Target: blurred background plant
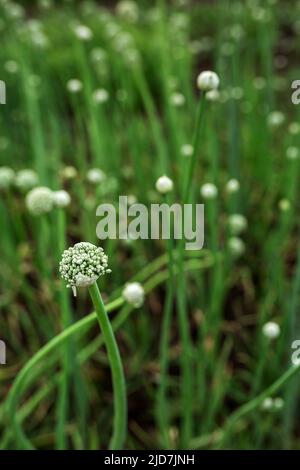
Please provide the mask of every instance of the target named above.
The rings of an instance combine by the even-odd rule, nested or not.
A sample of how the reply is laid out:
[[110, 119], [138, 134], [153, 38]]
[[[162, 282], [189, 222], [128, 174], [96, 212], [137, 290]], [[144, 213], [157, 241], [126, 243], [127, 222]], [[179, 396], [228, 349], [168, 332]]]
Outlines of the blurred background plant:
[[[215, 70], [220, 78], [220, 89], [208, 93], [200, 145], [193, 177], [193, 201], [205, 203], [205, 245], [203, 251], [185, 253], [185, 312], [189, 327], [184, 338], [172, 282], [179, 280], [172, 259], [173, 248], [158, 240], [110, 240], [103, 243], [113, 273], [101, 281], [101, 291], [113, 311], [111, 316], [124, 364], [128, 390], [129, 420], [126, 447], [130, 449], [177, 448], [299, 448], [299, 378], [286, 383], [280, 379], [290, 366], [291, 342], [300, 337], [298, 312], [300, 279], [299, 223], [299, 108], [291, 103], [291, 82], [299, 77], [300, 2], [246, 0], [194, 1], [59, 1], [45, 0], [26, 2], [0, 1], [0, 77], [7, 86], [7, 104], [0, 107], [0, 218], [1, 222], [0, 295], [0, 336], [7, 344], [7, 365], [0, 368], [0, 448], [5, 449], [32, 447], [43, 449], [95, 449], [107, 447], [112, 425], [112, 397], [109, 367], [94, 316], [84, 317], [93, 308], [85, 291], [74, 301], [59, 279], [57, 266], [63, 249], [81, 240], [97, 244], [95, 207], [102, 202], [118, 203], [119, 194], [127, 195], [133, 203], [164, 202], [164, 198], [154, 187], [164, 173], [172, 179], [173, 189], [167, 199], [174, 202], [181, 199], [186, 168], [193, 153], [193, 140], [199, 97], [195, 79], [202, 70]], [[143, 285], [138, 306], [121, 295], [130, 279]], [[191, 384], [182, 380], [182, 353], [184, 341], [188, 341]], [[281, 388], [255, 401], [274, 381]], [[192, 392], [187, 418], [183, 400]], [[235, 425], [222, 441], [227, 423]], [[239, 407], [250, 402], [252, 406], [233, 415]]]

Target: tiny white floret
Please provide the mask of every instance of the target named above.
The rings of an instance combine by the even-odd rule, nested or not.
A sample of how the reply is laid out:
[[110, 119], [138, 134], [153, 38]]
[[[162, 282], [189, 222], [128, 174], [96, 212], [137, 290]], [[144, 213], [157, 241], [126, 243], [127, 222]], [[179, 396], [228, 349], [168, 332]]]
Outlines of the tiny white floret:
[[65, 166], [61, 171], [61, 176], [66, 179], [73, 179], [77, 177], [78, 173], [76, 168], [72, 166]]
[[93, 168], [89, 170], [87, 174], [87, 180], [91, 183], [96, 185], [102, 182], [106, 179], [106, 176], [104, 172], [100, 169], [96, 168]]
[[71, 287], [75, 296], [76, 294], [76, 287], [88, 287], [95, 283], [98, 278], [103, 275], [112, 271], [108, 267], [108, 258], [101, 247], [98, 247], [88, 242], [80, 242], [71, 247], [63, 252], [59, 268], [60, 275], [67, 283], [67, 287]]
[[281, 112], [279, 111], [272, 111], [268, 116], [268, 120], [267, 118], [268, 124], [269, 126], [275, 128], [280, 126], [284, 123], [285, 119], [285, 115]]
[[15, 174], [14, 170], [8, 167], [3, 167], [0, 167], [0, 189], [5, 189], [5, 190], [12, 186], [13, 182], [14, 182]]
[[14, 74], [18, 72], [19, 68], [19, 66], [17, 62], [13, 60], [9, 60], [4, 63], [4, 67], [7, 72], [11, 74]]
[[173, 182], [168, 176], [164, 175], [163, 174], [156, 182], [156, 188], [158, 192], [162, 194], [166, 194], [173, 190]]
[[67, 83], [67, 88], [70, 93], [78, 93], [82, 90], [83, 86], [81, 81], [78, 79], [70, 79]]
[[286, 212], [290, 210], [291, 206], [291, 204], [289, 200], [285, 198], [284, 198], [280, 200], [278, 204], [279, 208], [282, 212]]
[[200, 90], [207, 92], [209, 91], [218, 89], [220, 82], [219, 76], [214, 72], [212, 71], [204, 71], [199, 74], [199, 75], [197, 79], [197, 85]]
[[70, 203], [71, 202], [71, 198], [68, 192], [64, 190], [53, 191], [53, 202], [56, 207], [61, 208], [67, 207]]
[[131, 0], [123, 0], [119, 2], [118, 3], [116, 9], [117, 14], [124, 19], [129, 22], [135, 23], [138, 19], [139, 15], [139, 9], [137, 3]]
[[136, 282], [131, 282], [133, 283], [128, 283], [125, 287], [122, 293], [123, 296], [125, 300], [136, 308], [138, 308], [144, 303], [144, 299], [145, 295], [144, 289], [140, 283]]
[[297, 122], [294, 122], [290, 123], [290, 124], [288, 128], [289, 133], [293, 135], [296, 135], [300, 133], [300, 124]]
[[53, 206], [53, 194], [52, 190], [47, 187], [41, 187], [37, 187], [33, 189], [27, 194], [26, 199], [26, 206], [29, 212], [37, 216], [48, 213], [52, 210]]
[[246, 217], [241, 214], [231, 214], [228, 219], [228, 224], [231, 231], [234, 235], [238, 235], [243, 232], [247, 229], [248, 223]]
[[38, 185], [39, 181], [39, 178], [37, 174], [34, 170], [28, 169], [23, 169], [25, 170], [20, 170], [17, 174], [15, 180], [15, 184], [20, 190], [25, 191], [29, 190], [33, 188]]
[[291, 160], [295, 160], [299, 159], [299, 154], [300, 156], [299, 149], [296, 147], [292, 146], [287, 148], [286, 155], [287, 159]]
[[179, 107], [183, 106], [185, 103], [185, 98], [183, 94], [176, 92], [172, 94], [170, 100], [171, 98], [171, 102], [174, 106]]
[[270, 397], [266, 397], [262, 403], [262, 409], [267, 410], [271, 410], [273, 407], [273, 399]]
[[105, 89], [98, 89], [94, 91], [93, 96], [93, 101], [98, 104], [101, 104], [108, 101], [109, 97], [109, 94], [107, 90]]
[[234, 258], [237, 258], [243, 255], [245, 251], [245, 245], [242, 239], [238, 237], [230, 237], [227, 242], [228, 248], [229, 251]]
[[280, 334], [280, 327], [277, 323], [273, 321], [270, 321], [264, 324], [262, 329], [264, 336], [270, 339], [276, 339]]
[[181, 154], [186, 157], [192, 156], [193, 154], [194, 149], [192, 145], [190, 144], [184, 144], [183, 146], [182, 144], [181, 150]]
[[215, 184], [211, 183], [206, 183], [201, 187], [200, 192], [201, 195], [204, 199], [211, 200], [216, 198], [218, 194], [218, 190]]
[[208, 91], [205, 96], [207, 100], [212, 102], [216, 102], [220, 100], [220, 94], [219, 90], [215, 89], [211, 89], [213, 90]]
[[275, 397], [273, 401], [273, 405], [275, 410], [281, 410], [284, 406], [284, 400], [280, 397]]
[[92, 31], [88, 26], [84, 25], [77, 25], [74, 29], [75, 34], [77, 37], [79, 39], [83, 41], [87, 41], [91, 40], [93, 36], [93, 32]]
[[229, 194], [233, 194], [238, 192], [240, 188], [240, 184], [238, 180], [233, 178], [226, 183], [226, 187], [225, 188], [227, 193]]

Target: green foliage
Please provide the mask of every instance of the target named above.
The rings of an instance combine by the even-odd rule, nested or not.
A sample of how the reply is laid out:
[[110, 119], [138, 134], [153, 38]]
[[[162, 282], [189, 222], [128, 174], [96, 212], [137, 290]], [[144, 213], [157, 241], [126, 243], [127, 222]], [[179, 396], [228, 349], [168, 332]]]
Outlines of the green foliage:
[[[125, 370], [129, 410], [129, 424], [126, 442], [127, 449], [185, 448], [299, 449], [299, 379], [291, 365], [291, 343], [300, 336], [299, 321], [300, 256], [299, 251], [299, 158], [286, 158], [287, 148], [300, 146], [299, 108], [291, 103], [291, 81], [300, 78], [299, 64], [300, 2], [292, 8], [284, 1], [138, 2], [138, 19], [131, 21], [109, 2], [26, 2], [22, 11], [9, 0], [0, 2], [0, 77], [7, 85], [7, 104], [0, 107], [0, 164], [17, 172], [29, 168], [37, 173], [40, 185], [56, 190], [65, 189], [71, 195], [71, 205], [34, 218], [25, 207], [26, 192], [13, 185], [0, 189], [1, 250], [0, 263], [0, 337], [7, 345], [7, 366], [0, 366], [0, 448], [76, 449], [107, 448], [112, 429], [113, 399], [109, 365], [94, 313], [85, 289], [75, 301], [59, 278], [58, 266], [62, 251], [80, 240], [103, 245], [112, 273], [100, 279], [100, 288], [111, 317]], [[166, 173], [175, 184], [167, 202], [191, 201], [205, 204], [205, 247], [201, 252], [184, 252], [174, 240], [100, 241], [96, 238], [96, 205], [107, 201], [117, 205], [119, 194], [131, 195], [144, 204], [165, 201], [155, 190], [156, 179]], [[206, 69], [215, 70], [220, 78], [220, 95], [216, 101], [207, 101], [203, 113], [198, 113], [200, 99], [206, 99], [196, 88], [197, 74]], [[143, 283], [146, 294], [144, 306], [134, 309], [123, 301], [121, 293], [130, 279]], [[234, 213], [246, 217], [247, 229], [236, 235], [227, 222]], [[272, 340], [263, 334], [262, 326], [270, 320], [280, 325], [280, 335]], [[285, 399], [282, 409], [263, 410], [263, 402], [270, 395]], [[217, 186], [218, 196], [204, 201], [199, 189], [207, 182]], [[99, 168], [107, 175], [102, 183], [92, 185], [87, 176], [91, 168]], [[85, 42], [74, 33], [79, 25], [89, 26], [93, 36]], [[182, 156], [183, 145], [197, 143], [194, 166], [190, 156]], [[226, 190], [229, 179], [238, 179], [241, 188], [234, 193]], [[103, 88], [110, 98], [96, 103], [94, 92]], [[174, 106], [174, 92], [185, 97], [182, 106]], [[70, 92], [71, 82], [79, 79], [79, 92]], [[281, 111], [282, 122], [274, 122], [274, 111]], [[243, 243], [231, 240], [238, 235]]]

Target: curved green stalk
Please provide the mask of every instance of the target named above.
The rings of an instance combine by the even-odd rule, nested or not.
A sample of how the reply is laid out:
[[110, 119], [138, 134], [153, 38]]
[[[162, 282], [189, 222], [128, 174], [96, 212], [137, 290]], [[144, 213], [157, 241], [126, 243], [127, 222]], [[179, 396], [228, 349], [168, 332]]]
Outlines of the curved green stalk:
[[195, 438], [190, 441], [189, 446], [190, 449], [198, 449], [209, 444], [210, 443], [217, 444], [218, 448], [225, 445], [229, 438], [235, 425], [245, 416], [259, 407], [267, 397], [274, 395], [277, 391], [291, 379], [293, 378], [300, 369], [300, 365], [291, 367], [278, 378], [277, 380], [261, 393], [247, 403], [239, 407], [227, 420], [223, 428], [219, 428], [209, 435], [201, 436]]
[[[70, 384], [70, 377], [74, 370], [74, 364], [72, 358], [72, 345], [70, 342], [64, 346], [62, 361], [62, 370], [63, 370], [59, 386], [59, 391], [56, 409], [56, 445], [58, 450], [62, 450], [66, 448], [67, 442], [67, 437], [65, 431], [65, 425], [67, 421], [69, 408], [68, 401], [68, 395]], [[61, 314], [61, 324], [63, 330], [72, 324], [72, 318], [69, 300], [69, 295], [66, 288], [62, 287], [59, 292], [59, 299]], [[58, 260], [65, 248], [66, 228], [66, 221], [64, 209], [58, 209], [57, 214], [57, 248]]]
[[256, 397], [240, 407], [230, 416], [226, 423], [222, 433], [221, 444], [225, 445], [229, 438], [231, 434], [232, 429], [237, 422], [244, 416], [251, 412], [262, 404], [265, 398], [273, 395], [279, 389], [289, 380], [300, 370], [300, 365], [296, 366], [292, 366], [280, 377], [269, 387], [263, 392]]
[[[189, 323], [187, 315], [186, 282], [184, 272], [184, 238], [179, 241], [178, 252], [178, 267], [179, 271], [178, 282], [177, 300], [179, 320], [179, 324], [182, 341], [182, 347], [183, 349], [181, 357], [182, 363], [182, 385], [181, 383], [182, 393], [183, 427], [181, 442], [182, 447], [186, 448], [191, 438], [193, 430], [193, 381], [192, 358], [192, 345], [189, 328]], [[183, 203], [189, 203], [192, 189], [192, 179], [195, 168], [197, 156], [199, 151], [201, 130], [202, 130], [204, 110], [205, 108], [205, 96], [200, 101], [197, 116], [193, 145], [193, 154], [188, 162], [188, 166], [185, 175], [183, 187]]]
[[109, 448], [112, 450], [122, 450], [126, 436], [127, 428], [127, 404], [126, 389], [124, 373], [121, 359], [117, 343], [109, 320], [105, 308], [97, 283], [95, 283], [88, 288], [95, 308], [98, 320], [104, 339], [107, 351], [111, 369], [113, 385], [114, 405], [114, 424], [113, 435], [110, 442]]
[[[30, 359], [19, 373], [16, 378], [9, 393], [6, 404], [8, 417], [11, 421], [16, 438], [20, 444], [21, 448], [28, 449], [33, 449], [32, 445], [25, 435], [20, 425], [19, 418], [18, 420], [16, 410], [19, 394], [23, 390], [23, 386], [28, 384], [27, 379], [31, 369], [37, 365], [41, 359], [45, 357], [50, 351], [56, 348], [74, 334], [81, 332], [81, 333], [89, 326], [94, 323], [97, 317], [96, 312], [93, 312], [68, 328], [51, 340], [43, 347]], [[118, 298], [107, 306], [107, 310], [110, 311], [120, 306], [124, 302], [122, 298]]]

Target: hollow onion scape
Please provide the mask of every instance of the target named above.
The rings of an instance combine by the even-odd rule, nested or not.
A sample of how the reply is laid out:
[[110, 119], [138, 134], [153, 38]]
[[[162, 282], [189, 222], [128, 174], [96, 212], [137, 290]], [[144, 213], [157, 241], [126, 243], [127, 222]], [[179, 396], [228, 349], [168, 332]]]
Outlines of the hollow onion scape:
[[61, 276], [67, 283], [67, 287], [71, 287], [75, 296], [76, 296], [76, 287], [89, 287], [93, 285], [99, 277], [106, 273], [110, 273], [112, 271], [108, 267], [108, 258], [105, 254], [102, 248], [87, 242], [82, 242], [76, 244], [72, 247], [64, 251], [62, 257], [59, 268]]
[[[185, 449], [192, 437], [193, 423], [193, 412], [192, 408], [193, 398], [192, 350], [192, 345], [189, 328], [189, 323], [187, 313], [186, 282], [184, 272], [184, 240], [180, 240], [178, 246], [178, 267], [180, 275], [178, 277], [177, 301], [178, 309], [179, 323], [181, 334], [183, 351], [181, 368], [182, 366], [182, 405], [183, 409], [181, 445]], [[183, 204], [190, 203], [193, 196], [193, 177], [201, 144], [201, 138], [204, 120], [206, 101], [206, 92], [213, 90], [217, 90], [219, 83], [219, 77], [215, 72], [207, 71], [202, 71], [197, 79], [197, 85], [203, 95], [199, 101], [194, 132], [194, 136], [192, 145], [193, 149], [193, 153], [187, 161], [185, 169], [181, 196]]]
[[67, 286], [72, 288], [76, 296], [76, 287], [88, 287], [91, 298], [94, 305], [101, 331], [102, 331], [111, 369], [113, 385], [114, 404], [115, 414], [113, 435], [110, 442], [109, 448], [113, 450], [122, 449], [126, 435], [127, 423], [127, 404], [125, 380], [122, 363], [118, 347], [98, 286], [96, 282], [98, 278], [106, 273], [112, 272], [108, 268], [108, 258], [105, 254], [102, 248], [87, 242], [81, 242], [64, 251], [60, 265], [60, 273], [63, 279], [67, 281]]

